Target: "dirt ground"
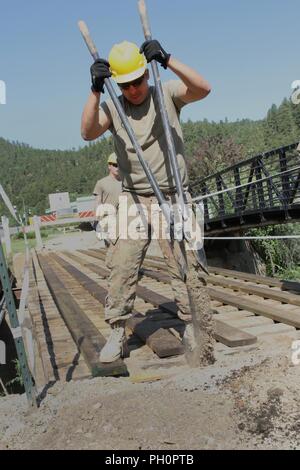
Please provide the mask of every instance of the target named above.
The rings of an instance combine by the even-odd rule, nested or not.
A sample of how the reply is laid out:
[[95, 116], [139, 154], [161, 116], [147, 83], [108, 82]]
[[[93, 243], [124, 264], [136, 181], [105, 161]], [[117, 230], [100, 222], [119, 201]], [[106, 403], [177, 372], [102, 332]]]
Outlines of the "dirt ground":
[[[143, 376], [131, 374], [128, 378], [97, 378], [71, 382], [63, 384], [59, 382], [50, 386], [37, 411], [28, 410], [25, 394], [0, 398], [0, 449], [101, 449], [105, 450], [142, 449], [186, 450], [201, 449], [300, 449], [300, 365], [292, 365], [292, 341], [300, 338], [298, 331], [294, 335], [284, 334], [260, 337], [258, 343], [244, 348], [230, 348], [216, 343], [216, 362], [206, 367], [193, 369], [186, 365], [183, 357], [160, 360], [156, 359], [146, 364]], [[59, 243], [64, 247], [64, 240], [55, 240]]]
[[0, 399], [0, 449], [102, 449], [106, 450], [143, 449], [300, 449], [300, 399], [299, 392], [300, 380], [299, 367], [291, 363], [291, 341], [289, 337], [280, 336], [275, 349], [273, 339], [255, 347], [249, 347], [245, 350], [218, 351], [216, 364], [200, 369], [190, 369], [186, 366], [172, 366], [170, 359], [163, 363], [166, 368], [169, 360], [168, 376], [160, 380], [157, 369], [151, 378], [151, 365], [144, 379], [132, 378], [99, 378], [63, 384], [57, 383], [50, 388], [37, 411], [29, 411], [25, 396], [16, 395]]

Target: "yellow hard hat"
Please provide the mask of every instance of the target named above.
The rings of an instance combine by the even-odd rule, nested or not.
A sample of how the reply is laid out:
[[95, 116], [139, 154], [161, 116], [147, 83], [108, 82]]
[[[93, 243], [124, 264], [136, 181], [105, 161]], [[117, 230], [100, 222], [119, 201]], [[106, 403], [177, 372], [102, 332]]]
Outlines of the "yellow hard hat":
[[113, 153], [109, 155], [107, 162], [109, 164], [117, 164], [117, 157], [115, 153]]
[[123, 43], [116, 44], [112, 47], [108, 58], [113, 79], [118, 83], [123, 83], [132, 81], [142, 76], [146, 69], [147, 63], [144, 55], [140, 53], [137, 45], [133, 43], [126, 41], [121, 42]]

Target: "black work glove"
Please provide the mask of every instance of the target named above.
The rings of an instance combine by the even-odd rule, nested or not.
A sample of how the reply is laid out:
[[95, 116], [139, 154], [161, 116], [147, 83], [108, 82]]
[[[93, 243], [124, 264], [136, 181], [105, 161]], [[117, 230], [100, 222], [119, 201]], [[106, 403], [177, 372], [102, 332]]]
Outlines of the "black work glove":
[[152, 61], [154, 59], [158, 62], [166, 69], [171, 54], [169, 54], [165, 51], [157, 40], [151, 39], [153, 40], [146, 40], [142, 45], [140, 48], [140, 53], [144, 53], [145, 56], [148, 63]]
[[89, 222], [85, 221], [79, 224], [77, 228], [78, 228], [82, 231], [90, 232], [91, 231], [95, 230], [95, 222], [98, 223], [98, 221], [93, 222]]
[[93, 92], [104, 92], [104, 80], [105, 78], [109, 78], [111, 75], [109, 63], [104, 59], [98, 58], [91, 67], [90, 69], [92, 82], [92, 86], [91, 88]]

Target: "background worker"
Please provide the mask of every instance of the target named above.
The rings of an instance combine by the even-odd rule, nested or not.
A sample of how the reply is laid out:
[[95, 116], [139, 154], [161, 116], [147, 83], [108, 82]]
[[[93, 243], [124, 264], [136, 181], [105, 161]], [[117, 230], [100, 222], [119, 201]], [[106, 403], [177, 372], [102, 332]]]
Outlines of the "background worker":
[[[122, 188], [122, 184], [120, 179], [116, 153], [111, 153], [107, 160], [109, 175], [97, 181], [93, 193], [96, 197], [95, 206], [95, 210], [98, 222], [96, 229], [97, 237], [99, 240], [103, 240], [107, 248], [107, 252], [105, 264], [111, 270], [111, 260], [114, 244], [114, 240], [111, 240], [111, 236], [109, 233], [110, 224], [114, 224], [115, 216], [115, 212], [117, 209]], [[105, 205], [110, 205], [110, 207], [104, 206]], [[107, 207], [108, 211], [104, 208]]]
[[[84, 108], [81, 127], [82, 137], [86, 140], [96, 139], [109, 129], [113, 136], [114, 146], [118, 156], [119, 170], [123, 186], [122, 196], [127, 198], [128, 207], [142, 203], [150, 214], [151, 205], [158, 204], [150, 184], [136, 155], [134, 149], [111, 100], [100, 104], [100, 97], [104, 90], [104, 79], [112, 76], [121, 90], [120, 101], [136, 136], [143, 150], [143, 154], [167, 200], [176, 204], [176, 193], [169, 161], [168, 151], [155, 88], [148, 85], [149, 73], [146, 67], [147, 63], [156, 60], [165, 68], [169, 68], [179, 78], [163, 84], [164, 99], [172, 130], [182, 183], [186, 191], [188, 187], [187, 167], [184, 156], [183, 136], [179, 120], [180, 111], [184, 105], [205, 98], [210, 91], [210, 85], [199, 73], [182, 63], [166, 52], [157, 40], [145, 41], [140, 50], [135, 44], [126, 41], [113, 47], [109, 55], [109, 62], [100, 58], [91, 66], [92, 91]], [[112, 257], [112, 268], [109, 279], [109, 289], [106, 302], [105, 317], [112, 327], [112, 332], [100, 355], [101, 362], [112, 362], [120, 357], [125, 339], [125, 320], [130, 317], [135, 297], [138, 272], [146, 253], [150, 240], [150, 236], [138, 240], [118, 238]], [[190, 353], [197, 349], [185, 281], [181, 277], [170, 253], [168, 242], [160, 239], [159, 242], [173, 281], [172, 285], [175, 289], [175, 299], [179, 308], [178, 316], [187, 322], [183, 340], [186, 348]], [[213, 362], [212, 320], [205, 277], [192, 252], [188, 252], [189, 269], [199, 276], [199, 307], [201, 311], [201, 328], [203, 332], [203, 363]], [[151, 221], [148, 227], [148, 234], [151, 234]]]

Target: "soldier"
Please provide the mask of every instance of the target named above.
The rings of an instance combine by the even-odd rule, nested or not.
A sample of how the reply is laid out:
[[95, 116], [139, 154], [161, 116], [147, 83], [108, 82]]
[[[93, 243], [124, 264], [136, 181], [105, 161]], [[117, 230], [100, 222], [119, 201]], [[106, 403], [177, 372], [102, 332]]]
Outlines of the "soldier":
[[[143, 151], [144, 157], [151, 169], [166, 199], [173, 204], [177, 202], [176, 192], [169, 163], [168, 151], [161, 118], [156, 90], [148, 84], [149, 74], [146, 63], [156, 59], [164, 68], [173, 71], [178, 79], [163, 83], [163, 92], [168, 115], [172, 130], [180, 172], [184, 189], [188, 191], [188, 178], [185, 158], [182, 132], [179, 119], [181, 109], [187, 104], [204, 98], [210, 93], [210, 85], [200, 74], [190, 67], [182, 63], [164, 50], [157, 40], [149, 40], [144, 42], [140, 49], [134, 44], [126, 41], [115, 45], [111, 50], [108, 60], [99, 59], [91, 66], [92, 91], [85, 106], [82, 117], [81, 133], [84, 140], [93, 140], [110, 130], [112, 134], [123, 187], [122, 197], [126, 199], [129, 213], [133, 206], [141, 205], [145, 208], [148, 224], [136, 228], [142, 232], [139, 239], [121, 237], [117, 238], [111, 262], [112, 268], [109, 279], [109, 289], [106, 301], [105, 317], [111, 326], [112, 332], [100, 355], [101, 362], [112, 362], [120, 357], [125, 339], [125, 320], [130, 317], [136, 293], [138, 274], [150, 242], [152, 229], [150, 212], [153, 205], [157, 204], [157, 200], [111, 99], [100, 104], [101, 95], [104, 91], [104, 79], [112, 76], [122, 92], [119, 99]], [[168, 242], [164, 239], [158, 239], [169, 271], [173, 279], [172, 286], [175, 290], [175, 297], [178, 307], [178, 316], [187, 322], [183, 339], [187, 350], [192, 352], [196, 347], [194, 332], [185, 281], [181, 277], [173, 258], [170, 254]], [[203, 325], [207, 326], [207, 331], [211, 332], [212, 317], [209, 307], [209, 297], [207, 293], [205, 275], [195, 259], [194, 253], [190, 251], [188, 255], [189, 269], [194, 271], [198, 276], [202, 301], [200, 306]], [[208, 363], [214, 359], [211, 345], [207, 351]], [[132, 220], [128, 217], [128, 225]]]
[[108, 269], [111, 269], [111, 261], [113, 250], [114, 242], [111, 238], [111, 235], [108, 230], [115, 224], [115, 212], [118, 206], [119, 199], [122, 189], [122, 184], [120, 179], [116, 154], [112, 152], [107, 159], [109, 175], [97, 181], [93, 193], [96, 197], [96, 216], [98, 216], [98, 223], [96, 227], [97, 238], [104, 241], [107, 251], [106, 259], [105, 263]]

